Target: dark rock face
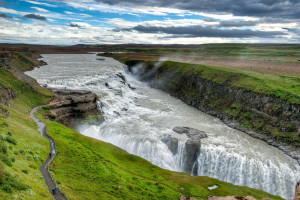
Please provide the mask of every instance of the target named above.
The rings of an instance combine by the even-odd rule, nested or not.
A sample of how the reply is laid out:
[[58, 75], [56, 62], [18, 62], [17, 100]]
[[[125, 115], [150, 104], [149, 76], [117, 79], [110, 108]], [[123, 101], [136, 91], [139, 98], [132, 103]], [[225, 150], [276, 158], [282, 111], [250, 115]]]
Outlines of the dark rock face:
[[12, 52], [8, 51], [0, 51], [0, 68], [3, 68], [10, 69], [12, 64], [12, 60], [13, 56], [12, 57]]
[[197, 175], [197, 173], [196, 169], [198, 169], [198, 166], [197, 159], [200, 153], [200, 150], [201, 144], [200, 140], [196, 140], [188, 139], [188, 140], [185, 144], [184, 164], [184, 171], [193, 175]]
[[185, 165], [184, 166], [184, 171], [194, 175], [198, 175], [196, 170], [198, 167], [197, 159], [200, 153], [201, 143], [200, 139], [208, 137], [206, 136], [208, 135], [204, 132], [193, 128], [187, 127], [175, 127], [174, 126], [173, 131], [180, 134], [186, 134], [189, 138], [185, 144], [185, 148], [184, 161]]
[[[178, 133], [181, 134], [186, 134], [189, 138], [186, 142], [184, 147], [183, 164], [184, 162], [183, 171], [189, 173], [193, 175], [197, 175], [197, 171], [198, 167], [197, 159], [200, 153], [201, 143], [200, 139], [207, 137], [206, 133], [193, 128], [185, 127], [175, 127], [174, 126], [173, 131]], [[169, 135], [164, 135], [162, 139], [161, 140], [167, 145], [169, 149], [174, 155], [178, 153], [178, 139]]]
[[97, 95], [89, 91], [77, 90], [52, 90], [55, 94], [56, 98], [51, 102], [49, 107], [52, 119], [69, 127], [74, 127], [79, 121], [84, 120], [91, 115], [101, 115], [101, 113], [97, 107]]
[[169, 135], [165, 135], [161, 140], [167, 145], [169, 149], [174, 155], [178, 153], [178, 139], [174, 137], [172, 137]]
[[[217, 117], [229, 126], [244, 132], [254, 137], [265, 141], [271, 145], [277, 147], [300, 163], [300, 147], [293, 145], [295, 138], [287, 137], [288, 135], [296, 134], [300, 128], [300, 105], [291, 103], [275, 96], [254, 92], [243, 88], [233, 87], [226, 82], [221, 84], [212, 81], [201, 77], [201, 72], [196, 72], [192, 70], [184, 73], [177, 71], [177, 66], [169, 67], [162, 66], [157, 69], [154, 75], [146, 77], [142, 75], [147, 73], [156, 67], [151, 63], [144, 63], [145, 67], [138, 73], [141, 80], [149, 82], [150, 86], [156, 88], [163, 90], [180, 99], [184, 102], [210, 115]], [[126, 63], [129, 71], [134, 71], [134, 66], [138, 63], [134, 62]], [[279, 131], [281, 135], [276, 135]]]

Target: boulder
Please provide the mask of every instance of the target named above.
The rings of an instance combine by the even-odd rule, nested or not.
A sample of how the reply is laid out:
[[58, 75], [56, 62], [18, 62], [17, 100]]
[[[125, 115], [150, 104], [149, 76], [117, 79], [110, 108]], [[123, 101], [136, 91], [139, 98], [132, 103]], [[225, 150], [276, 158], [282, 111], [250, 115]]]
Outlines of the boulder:
[[194, 140], [199, 140], [203, 138], [206, 138], [207, 136], [207, 134], [203, 131], [198, 130], [193, 128], [187, 127], [175, 127], [174, 126], [173, 131], [180, 134], [185, 134], [190, 138]]

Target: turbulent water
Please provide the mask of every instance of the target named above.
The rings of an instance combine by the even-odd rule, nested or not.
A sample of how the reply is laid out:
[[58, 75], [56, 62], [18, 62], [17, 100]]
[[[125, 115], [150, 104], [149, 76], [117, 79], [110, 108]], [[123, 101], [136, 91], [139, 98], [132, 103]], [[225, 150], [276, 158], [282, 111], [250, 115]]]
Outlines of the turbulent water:
[[[127, 67], [109, 57], [104, 60], [97, 60], [96, 54], [85, 54], [83, 55], [43, 55], [43, 60], [49, 64], [26, 73], [37, 79], [41, 85], [47, 84], [49, 88], [86, 89], [95, 92], [100, 98], [99, 106], [104, 113], [105, 122], [99, 126], [82, 126], [77, 128], [82, 134], [111, 143], [124, 149], [131, 153], [142, 157], [163, 168], [178, 171], [183, 171], [186, 158], [185, 144], [187, 136], [173, 132], [172, 128], [176, 126], [186, 126], [198, 129], [206, 132], [209, 137], [201, 140], [200, 156], [195, 160], [194, 171], [197, 175], [209, 176], [238, 185], [243, 185], [263, 190], [288, 199], [293, 199], [295, 185], [300, 178], [300, 168], [296, 161], [287, 156], [279, 150], [241, 132], [228, 127], [218, 119], [204, 113], [161, 91], [148, 87], [146, 83], [140, 82], [125, 72]], [[179, 139], [177, 153], [172, 153], [167, 145], [161, 140], [166, 134]], [[125, 75], [126, 82], [122, 79]]]

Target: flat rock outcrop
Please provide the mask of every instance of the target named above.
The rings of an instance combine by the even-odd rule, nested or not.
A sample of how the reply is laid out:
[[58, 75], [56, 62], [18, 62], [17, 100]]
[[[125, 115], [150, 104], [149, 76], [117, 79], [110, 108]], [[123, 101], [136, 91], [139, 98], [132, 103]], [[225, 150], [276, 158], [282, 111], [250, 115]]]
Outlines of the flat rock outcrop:
[[173, 131], [180, 134], [186, 134], [190, 139], [195, 140], [199, 140], [203, 138], [206, 138], [207, 136], [207, 134], [203, 131], [198, 130], [193, 128], [187, 127], [175, 127], [174, 126]]
[[97, 117], [94, 117], [94, 122], [100, 124], [102, 119], [100, 111], [97, 106], [97, 95], [89, 91], [81, 90], [53, 90], [55, 95], [55, 99], [50, 102], [49, 107], [50, 112], [50, 116], [53, 120], [63, 124], [69, 127], [74, 127], [78, 123], [88, 119], [88, 116], [99, 116], [99, 120], [97, 120]]

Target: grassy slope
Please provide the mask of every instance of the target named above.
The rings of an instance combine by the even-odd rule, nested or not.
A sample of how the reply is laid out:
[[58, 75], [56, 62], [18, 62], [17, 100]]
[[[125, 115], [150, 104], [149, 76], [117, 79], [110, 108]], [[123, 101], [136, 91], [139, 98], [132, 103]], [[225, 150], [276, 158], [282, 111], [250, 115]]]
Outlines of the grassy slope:
[[[67, 195], [69, 199], [178, 199], [183, 194], [192, 196], [198, 199], [206, 199], [210, 195], [224, 196], [229, 195], [253, 196], [259, 199], [264, 197], [268, 197], [274, 199], [281, 199], [261, 191], [246, 187], [238, 186], [211, 178], [205, 177], [194, 177], [184, 173], [174, 172], [162, 169], [139, 157], [129, 154], [125, 151], [108, 143], [103, 142], [84, 136], [79, 133], [60, 124], [45, 119], [43, 120], [47, 125], [48, 134], [55, 139], [59, 155], [54, 161], [50, 168], [54, 177], [59, 184], [59, 186]], [[210, 191], [207, 188], [214, 185], [219, 185], [217, 189]], [[43, 118], [42, 112], [39, 112], [38, 117]], [[117, 188], [122, 185], [122, 189]]]
[[[11, 106], [5, 106], [10, 113], [10, 118], [0, 113], [0, 141], [4, 146], [8, 147], [6, 153], [1, 152], [2, 161], [0, 161], [1, 177], [4, 177], [5, 181], [0, 184], [0, 199], [52, 199], [52, 197], [48, 190], [40, 173], [39, 168], [47, 157], [49, 149], [49, 142], [38, 133], [36, 124], [30, 119], [29, 114], [30, 110], [35, 106], [47, 103], [50, 99], [51, 93], [48, 91], [41, 88], [35, 93], [30, 87], [38, 88], [37, 84], [34, 86], [30, 86], [19, 80], [8, 71], [4, 69], [0, 69], [0, 86], [13, 89], [16, 94], [16, 99], [10, 100]], [[14, 70], [17, 70], [16, 65], [28, 66], [32, 64], [20, 60], [14, 60]]]
[[168, 61], [162, 64], [164, 67], [171, 68], [177, 67], [177, 72], [185, 73], [193, 69], [196, 72], [200, 72], [202, 78], [207, 79], [220, 84], [225, 83], [229, 83], [231, 86], [236, 87], [245, 88], [252, 91], [265, 94], [274, 95], [288, 101], [292, 103], [300, 104], [300, 77], [282, 76], [277, 76], [266, 74], [254, 73], [237, 70], [222, 68], [200, 65], [192, 64], [188, 64]]

